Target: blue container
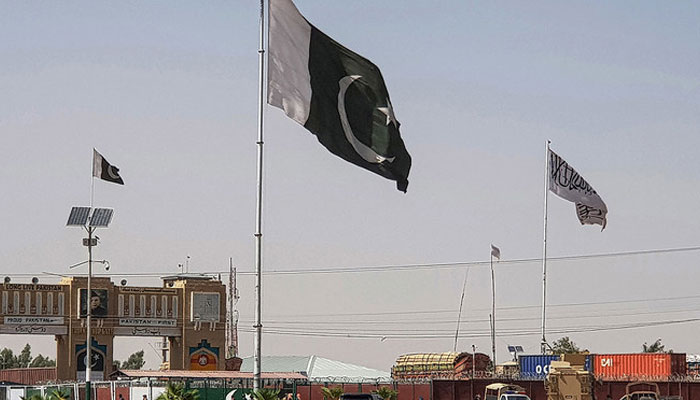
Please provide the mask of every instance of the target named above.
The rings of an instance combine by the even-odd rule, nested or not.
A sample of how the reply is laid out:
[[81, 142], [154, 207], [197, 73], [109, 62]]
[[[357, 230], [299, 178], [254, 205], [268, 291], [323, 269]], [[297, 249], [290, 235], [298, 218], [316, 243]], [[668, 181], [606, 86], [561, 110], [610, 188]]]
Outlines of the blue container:
[[519, 355], [520, 376], [524, 378], [544, 379], [549, 372], [549, 368], [551, 361], [559, 361], [559, 355]]

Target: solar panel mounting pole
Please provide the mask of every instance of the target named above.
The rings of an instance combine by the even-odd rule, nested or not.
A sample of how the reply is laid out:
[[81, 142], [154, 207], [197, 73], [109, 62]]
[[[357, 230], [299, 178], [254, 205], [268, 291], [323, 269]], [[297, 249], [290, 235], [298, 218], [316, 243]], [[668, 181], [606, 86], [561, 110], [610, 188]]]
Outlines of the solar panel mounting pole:
[[[86, 294], [86, 320], [87, 324], [86, 335], [85, 378], [86, 388], [85, 400], [91, 400], [91, 373], [92, 369], [91, 334], [91, 288], [92, 266], [92, 236], [94, 228], [89, 222], [86, 227], [88, 234], [88, 240], [87, 244], [88, 250], [88, 270]], [[93, 158], [93, 173], [91, 177], [90, 211], [91, 215], [94, 211], [93, 205], [94, 201], [94, 170], [95, 166], [94, 157]]]
[[254, 326], [255, 332], [254, 347], [253, 386], [254, 392], [258, 392], [261, 388], [261, 346], [262, 332], [261, 309], [261, 288], [262, 254], [262, 218], [263, 196], [263, 132], [265, 87], [264, 82], [264, 25], [265, 17], [264, 13], [265, 5], [265, 0], [260, 0], [259, 25], [259, 45], [258, 56], [259, 60], [258, 127], [257, 154], [257, 185], [256, 208], [255, 257], [255, 298], [256, 302], [255, 311], [255, 321]]
[[85, 400], [91, 400], [91, 367], [92, 363], [91, 340], [91, 287], [92, 265], [92, 259], [93, 235], [94, 227], [88, 225], [87, 229], [88, 233], [88, 269], [86, 301], [86, 319], [87, 323], [86, 336], [86, 358], [85, 362], [86, 376], [86, 391]]

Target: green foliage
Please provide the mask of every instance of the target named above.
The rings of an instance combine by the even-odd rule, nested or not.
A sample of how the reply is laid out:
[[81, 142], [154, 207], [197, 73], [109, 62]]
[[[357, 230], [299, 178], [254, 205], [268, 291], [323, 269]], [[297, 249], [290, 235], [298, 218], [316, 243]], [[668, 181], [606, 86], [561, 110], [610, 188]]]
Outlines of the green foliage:
[[199, 395], [198, 390], [194, 389], [190, 390], [186, 390], [184, 384], [180, 383], [168, 383], [166, 386], [165, 391], [158, 396], [156, 400], [199, 400]]
[[385, 386], [380, 388], [375, 392], [385, 400], [397, 400], [398, 395], [397, 391]]
[[3, 348], [0, 352], [0, 369], [4, 369], [15, 368], [16, 361], [16, 357], [11, 349], [7, 348]]
[[46, 400], [45, 397], [38, 393], [34, 393], [36, 394], [32, 394], [31, 396], [25, 397], [20, 396], [20, 399], [23, 400]]
[[665, 345], [663, 345], [661, 340], [660, 338], [655, 341], [655, 342], [650, 345], [648, 345], [646, 341], [642, 346], [642, 351], [645, 353], [673, 353], [673, 350], [671, 350], [665, 351]]
[[63, 390], [59, 388], [52, 390], [46, 397], [47, 400], [69, 400], [72, 396], [71, 397], [71, 392], [68, 390]]
[[0, 369], [2, 369], [36, 367], [55, 367], [55, 361], [41, 355], [41, 354], [34, 358], [31, 355], [31, 346], [27, 343], [18, 356], [14, 355], [12, 349], [4, 348], [0, 351]]
[[17, 362], [18, 368], [28, 368], [32, 360], [31, 351], [31, 346], [27, 343], [17, 358]]
[[144, 356], [144, 352], [145, 351], [141, 350], [130, 355], [127, 360], [120, 363], [119, 361], [115, 361], [115, 365], [117, 369], [130, 370], [137, 370], [142, 368], [145, 363]]
[[552, 343], [552, 346], [551, 346], [553, 354], [573, 354], [582, 352], [580, 348], [567, 336], [563, 337]]
[[279, 397], [280, 390], [278, 389], [270, 389], [262, 388], [257, 391], [253, 392], [253, 396], [254, 396], [256, 400], [278, 400], [280, 396]]
[[338, 400], [340, 397], [344, 392], [343, 388], [338, 386], [330, 388], [324, 387], [321, 388], [324, 400]]
[[41, 354], [39, 355], [33, 359], [29, 366], [30, 368], [49, 367], [54, 367], [57, 365], [56, 364], [55, 360], [51, 360], [49, 357], [45, 357]]

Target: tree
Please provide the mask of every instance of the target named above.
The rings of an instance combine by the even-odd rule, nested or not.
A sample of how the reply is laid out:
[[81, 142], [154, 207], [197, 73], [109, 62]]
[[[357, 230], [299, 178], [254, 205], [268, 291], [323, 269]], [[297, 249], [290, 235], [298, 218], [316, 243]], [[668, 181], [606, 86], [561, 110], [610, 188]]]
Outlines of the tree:
[[158, 396], [156, 400], [199, 400], [199, 394], [196, 389], [190, 390], [186, 390], [184, 384], [180, 383], [168, 383], [166, 386], [165, 391]]
[[72, 397], [71, 394], [70, 390], [67, 390], [58, 388], [53, 390], [46, 396], [46, 400], [68, 400]]
[[340, 397], [344, 392], [343, 388], [339, 386], [338, 386], [330, 388], [324, 387], [321, 388], [324, 400], [338, 400]]
[[381, 387], [375, 392], [379, 395], [385, 400], [397, 400], [398, 392], [388, 387]]
[[14, 355], [12, 350], [8, 348], [3, 348], [0, 352], [0, 369], [7, 369], [16, 367], [17, 359]]
[[144, 366], [145, 362], [143, 358], [144, 356], [144, 352], [145, 351], [141, 350], [130, 355], [126, 361], [120, 362], [115, 359], [114, 364], [116, 369], [129, 370], [136, 370], [140, 369]]
[[554, 354], [565, 354], [580, 353], [582, 352], [580, 348], [567, 336], [561, 338], [554, 342], [553, 342], [551, 347]]
[[257, 391], [253, 392], [253, 396], [254, 396], [256, 400], [278, 400], [280, 396], [279, 397], [280, 390], [278, 389], [270, 389], [262, 388]]
[[671, 350], [665, 351], [665, 345], [662, 344], [661, 338], [660, 338], [655, 341], [655, 342], [650, 345], [648, 345], [646, 341], [642, 346], [642, 351], [645, 353], [673, 353], [673, 350]]
[[27, 343], [17, 358], [17, 368], [28, 368], [32, 360], [31, 351], [31, 346]]
[[56, 364], [55, 360], [52, 360], [48, 357], [44, 357], [43, 355], [39, 354], [38, 356], [33, 359], [29, 366], [31, 368], [50, 367], [54, 367], [57, 365]]
[[32, 359], [31, 352], [31, 346], [27, 343], [18, 356], [14, 355], [12, 349], [4, 348], [0, 351], [0, 369], [20, 368], [37, 367], [55, 367], [55, 360], [51, 360], [49, 357], [45, 357], [40, 354], [36, 357]]

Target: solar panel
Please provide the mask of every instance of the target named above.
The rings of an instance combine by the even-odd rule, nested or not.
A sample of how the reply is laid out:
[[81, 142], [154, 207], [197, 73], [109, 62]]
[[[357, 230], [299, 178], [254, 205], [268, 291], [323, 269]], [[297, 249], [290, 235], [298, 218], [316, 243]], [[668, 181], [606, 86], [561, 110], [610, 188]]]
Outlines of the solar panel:
[[85, 226], [87, 222], [90, 211], [90, 207], [72, 207], [66, 226]]
[[517, 352], [520, 353], [524, 352], [523, 347], [521, 346], [515, 346]]
[[508, 351], [512, 353], [512, 352], [516, 352], [516, 350], [515, 346], [508, 346]]
[[90, 227], [107, 227], [111, 221], [113, 214], [113, 209], [107, 208], [95, 208], [92, 213], [90, 220]]

